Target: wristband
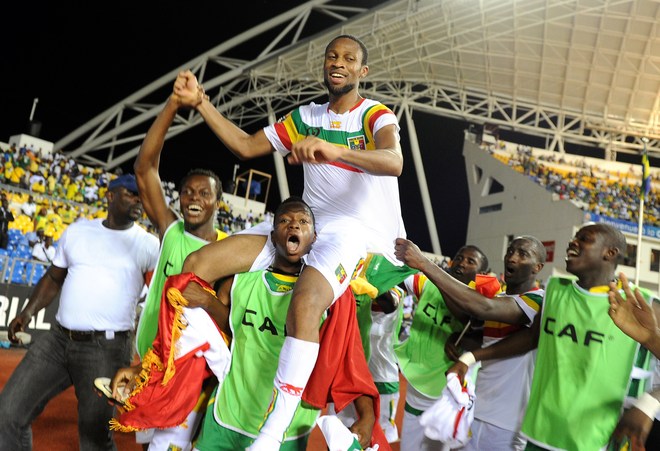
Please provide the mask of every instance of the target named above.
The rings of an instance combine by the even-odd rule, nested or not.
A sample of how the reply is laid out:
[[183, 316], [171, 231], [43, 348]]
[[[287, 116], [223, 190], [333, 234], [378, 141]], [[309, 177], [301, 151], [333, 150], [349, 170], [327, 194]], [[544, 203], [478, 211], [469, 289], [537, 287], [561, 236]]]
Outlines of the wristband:
[[642, 411], [642, 412], [653, 420], [658, 412], [660, 411], [660, 402], [654, 397], [648, 393], [644, 393], [640, 398], [638, 398], [633, 406], [634, 407]]
[[466, 352], [461, 355], [458, 360], [468, 366], [468, 367], [472, 365], [476, 362], [476, 360], [472, 352]]

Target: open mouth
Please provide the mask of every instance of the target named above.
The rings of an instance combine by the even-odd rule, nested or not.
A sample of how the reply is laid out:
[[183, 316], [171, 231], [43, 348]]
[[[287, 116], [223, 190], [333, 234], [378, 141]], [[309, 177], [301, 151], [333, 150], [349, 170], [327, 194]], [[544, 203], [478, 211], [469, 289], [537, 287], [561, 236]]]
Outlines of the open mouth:
[[300, 240], [298, 236], [292, 235], [288, 237], [286, 245], [287, 251], [290, 254], [295, 254], [298, 250], [300, 246]]
[[196, 204], [190, 204], [187, 208], [188, 213], [194, 215], [200, 214], [203, 210], [202, 207]]
[[328, 75], [328, 80], [332, 82], [333, 83], [339, 83], [343, 82], [346, 78], [346, 76], [342, 74], [335, 72], [330, 72]]

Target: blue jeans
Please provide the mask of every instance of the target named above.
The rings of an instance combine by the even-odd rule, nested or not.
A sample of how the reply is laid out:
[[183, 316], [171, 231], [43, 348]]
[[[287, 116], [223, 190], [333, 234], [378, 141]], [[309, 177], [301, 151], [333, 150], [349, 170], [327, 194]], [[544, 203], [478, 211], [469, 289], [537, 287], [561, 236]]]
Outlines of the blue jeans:
[[117, 335], [113, 340], [102, 337], [94, 338], [89, 341], [73, 341], [56, 326], [50, 331], [34, 341], [0, 393], [0, 450], [32, 450], [32, 434], [31, 425], [52, 398], [73, 385], [78, 402], [78, 426], [80, 451], [103, 450], [117, 450], [108, 423], [115, 413], [114, 408], [94, 392], [94, 379], [102, 376], [113, 377], [118, 368], [130, 365], [132, 358], [132, 334]]

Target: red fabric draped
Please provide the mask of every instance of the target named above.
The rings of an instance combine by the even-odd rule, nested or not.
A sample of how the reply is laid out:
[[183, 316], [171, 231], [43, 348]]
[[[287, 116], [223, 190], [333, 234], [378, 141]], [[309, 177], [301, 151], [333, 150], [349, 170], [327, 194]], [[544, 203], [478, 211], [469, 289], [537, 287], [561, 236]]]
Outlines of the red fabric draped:
[[[195, 352], [191, 352], [173, 361], [173, 349], [180, 333], [180, 320], [181, 310], [187, 303], [180, 294], [190, 282], [194, 282], [211, 291], [211, 287], [204, 281], [191, 273], [186, 273], [168, 277], [163, 288], [159, 318], [158, 331], [151, 350], [142, 361], [143, 369], [137, 386], [127, 403], [129, 409], [111, 421], [111, 428], [127, 432], [151, 428], [169, 428], [182, 424], [198, 402], [204, 380], [212, 374], [203, 356], [197, 357]], [[207, 343], [198, 350], [205, 351], [210, 347]]]
[[329, 309], [328, 317], [321, 327], [319, 355], [314, 369], [302, 397], [304, 401], [313, 406], [322, 409], [329, 402], [333, 402], [338, 413], [362, 394], [373, 398], [375, 420], [371, 446], [378, 444], [381, 451], [392, 450], [378, 421], [380, 414], [379, 394], [372, 377], [365, 357], [357, 322], [356, 303], [351, 289], [348, 289]]

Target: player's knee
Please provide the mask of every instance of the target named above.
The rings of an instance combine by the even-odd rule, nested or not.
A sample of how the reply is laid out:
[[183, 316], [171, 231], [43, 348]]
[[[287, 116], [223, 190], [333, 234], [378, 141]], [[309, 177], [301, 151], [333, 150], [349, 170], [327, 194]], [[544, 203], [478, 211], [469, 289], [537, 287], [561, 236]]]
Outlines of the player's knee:
[[296, 293], [294, 289], [294, 294], [288, 312], [286, 326], [287, 324], [287, 333], [299, 338], [308, 336], [318, 334], [319, 327], [323, 314], [332, 303], [333, 299], [332, 295], [323, 296], [318, 293], [315, 294], [309, 291], [305, 291], [301, 293]]
[[182, 271], [184, 273], [188, 273], [190, 272], [195, 273], [198, 266], [199, 261], [199, 257], [195, 251], [186, 257], [183, 264]]

